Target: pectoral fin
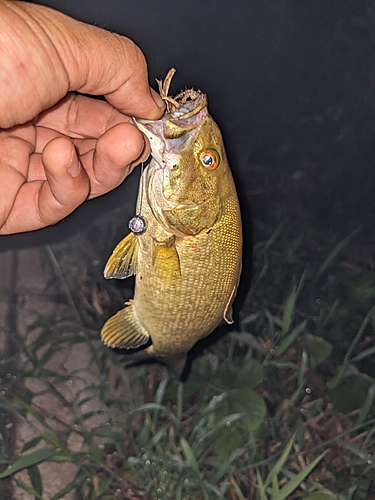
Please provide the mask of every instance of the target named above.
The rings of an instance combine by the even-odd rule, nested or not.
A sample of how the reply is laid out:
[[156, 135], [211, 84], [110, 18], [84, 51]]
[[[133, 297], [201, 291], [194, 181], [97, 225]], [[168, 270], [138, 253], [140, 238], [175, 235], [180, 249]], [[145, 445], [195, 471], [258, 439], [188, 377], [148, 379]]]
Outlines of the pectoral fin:
[[104, 271], [104, 277], [107, 279], [113, 278], [122, 279], [136, 274], [137, 268], [138, 241], [136, 236], [132, 233], [129, 233], [115, 248], [106, 265]]
[[179, 255], [178, 254], [175, 243], [175, 237], [173, 237], [163, 240], [153, 239], [153, 245], [152, 264], [156, 271], [160, 276], [167, 277], [171, 276], [176, 277], [181, 275]]
[[150, 340], [150, 336], [145, 328], [141, 324], [136, 317], [134, 313], [134, 305], [131, 304], [119, 311], [105, 323], [101, 331], [101, 337], [103, 342], [107, 345], [113, 348], [136, 349], [146, 344]]

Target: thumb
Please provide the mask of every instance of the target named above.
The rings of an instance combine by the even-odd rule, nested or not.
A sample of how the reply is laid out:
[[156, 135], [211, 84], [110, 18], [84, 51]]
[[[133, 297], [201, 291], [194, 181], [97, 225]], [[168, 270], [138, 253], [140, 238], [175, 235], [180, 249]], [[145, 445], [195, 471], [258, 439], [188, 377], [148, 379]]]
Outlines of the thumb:
[[[68, 91], [76, 91], [93, 95], [104, 95], [111, 104], [126, 115], [150, 119], [159, 119], [164, 112], [164, 102], [149, 86], [146, 60], [141, 51], [130, 39], [75, 20], [55, 10], [39, 5], [21, 2], [6, 1], [0, 3], [0, 19], [2, 68], [6, 78], [0, 82], [2, 97], [1, 101], [6, 104], [6, 109], [0, 105], [1, 126], [7, 127], [30, 120], [43, 110], [50, 107], [64, 97]], [[6, 82], [18, 81], [22, 77], [22, 85], [6, 85]]]

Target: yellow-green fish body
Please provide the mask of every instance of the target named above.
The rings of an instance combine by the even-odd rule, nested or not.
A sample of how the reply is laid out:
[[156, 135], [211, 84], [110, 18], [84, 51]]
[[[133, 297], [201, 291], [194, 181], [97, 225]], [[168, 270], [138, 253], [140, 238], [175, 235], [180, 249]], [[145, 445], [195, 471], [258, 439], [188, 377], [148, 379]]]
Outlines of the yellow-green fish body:
[[122, 278], [136, 274], [135, 298], [123, 309], [107, 321], [102, 330], [102, 339], [108, 346], [135, 349], [152, 344], [137, 353], [138, 358], [155, 357], [171, 365], [179, 373], [184, 366], [187, 352], [200, 339], [206, 336], [223, 320], [232, 323], [231, 306], [235, 296], [241, 270], [242, 236], [240, 211], [236, 192], [219, 129], [207, 111], [206, 95], [193, 91], [184, 91], [178, 103], [179, 107], [156, 122], [140, 120], [136, 124], [149, 138], [153, 158], [142, 174], [137, 205], [137, 222], [145, 222], [147, 228], [141, 233], [131, 233], [118, 244], [107, 264], [105, 271], [105, 278]]

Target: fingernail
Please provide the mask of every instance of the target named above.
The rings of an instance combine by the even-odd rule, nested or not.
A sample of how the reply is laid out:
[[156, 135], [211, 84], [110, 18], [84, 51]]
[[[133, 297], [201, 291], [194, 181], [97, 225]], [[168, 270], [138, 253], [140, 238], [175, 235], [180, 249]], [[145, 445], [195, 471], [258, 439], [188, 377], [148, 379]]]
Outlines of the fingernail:
[[76, 153], [74, 144], [73, 146], [72, 144], [72, 149], [71, 158], [69, 163], [67, 167], [67, 171], [71, 177], [75, 178], [79, 175], [81, 168], [81, 166]]
[[151, 93], [152, 96], [155, 102], [160, 109], [164, 110], [166, 105], [165, 106], [165, 102], [161, 97], [155, 90], [150, 87]]

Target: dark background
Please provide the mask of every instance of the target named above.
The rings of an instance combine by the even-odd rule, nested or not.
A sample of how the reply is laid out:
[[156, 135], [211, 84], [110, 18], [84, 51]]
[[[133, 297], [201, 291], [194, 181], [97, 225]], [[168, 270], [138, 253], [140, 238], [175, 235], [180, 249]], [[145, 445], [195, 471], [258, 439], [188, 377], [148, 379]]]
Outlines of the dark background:
[[[360, 0], [266, 0], [248, 1], [206, 0], [202, 1], [100, 0], [48, 1], [38, 2], [58, 9], [78, 19], [128, 36], [140, 46], [148, 59], [150, 82], [155, 88], [155, 78], [162, 79], [172, 66], [178, 69], [172, 85], [172, 94], [186, 87], [199, 88], [208, 94], [210, 111], [221, 127], [232, 167], [243, 201], [250, 201], [255, 223], [255, 239], [259, 239], [267, 229], [284, 220], [293, 233], [311, 227], [314, 239], [335, 233], [341, 238], [357, 227], [362, 226], [361, 239], [373, 242], [374, 216], [374, 95], [375, 11], [373, 3]], [[136, 198], [137, 177], [133, 174], [120, 188], [102, 198], [88, 202], [57, 226], [28, 234], [0, 237], [1, 249], [38, 245], [63, 239], [90, 226], [98, 216]]]

